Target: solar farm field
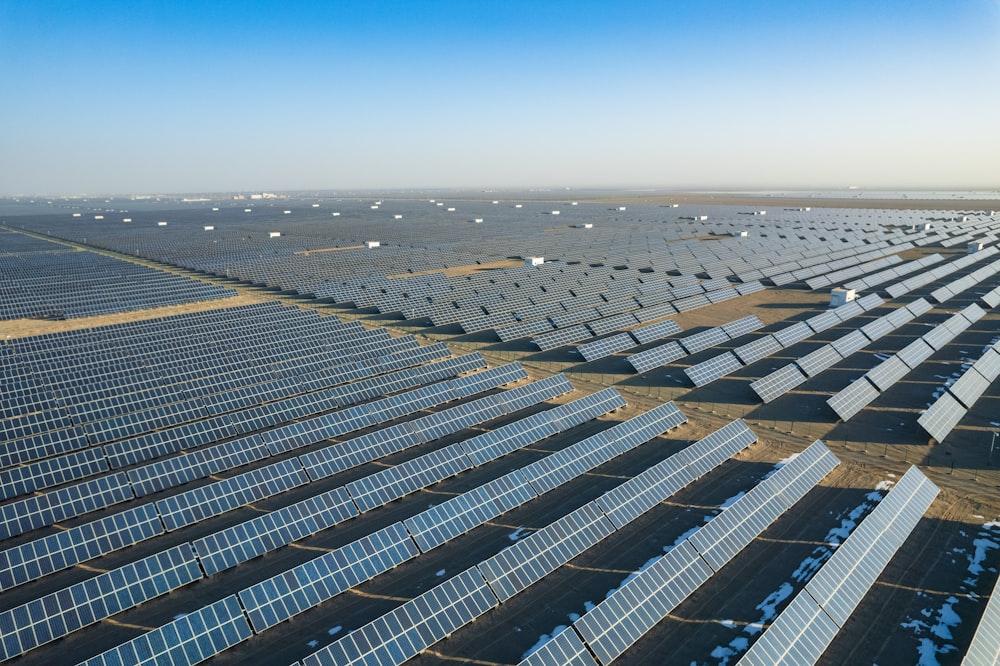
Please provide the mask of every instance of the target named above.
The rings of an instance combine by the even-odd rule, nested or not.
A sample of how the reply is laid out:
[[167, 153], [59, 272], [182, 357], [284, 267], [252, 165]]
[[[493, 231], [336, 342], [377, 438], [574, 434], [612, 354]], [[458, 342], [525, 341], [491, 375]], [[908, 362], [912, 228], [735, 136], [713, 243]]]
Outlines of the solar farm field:
[[1000, 627], [993, 598], [1000, 559], [1000, 337], [1000, 217], [987, 210], [820, 207], [763, 200], [719, 203], [466, 198], [344, 197], [321, 193], [278, 199], [5, 202], [0, 209], [0, 332], [0, 660], [18, 664], [541, 664], [989, 664], [1000, 651]]

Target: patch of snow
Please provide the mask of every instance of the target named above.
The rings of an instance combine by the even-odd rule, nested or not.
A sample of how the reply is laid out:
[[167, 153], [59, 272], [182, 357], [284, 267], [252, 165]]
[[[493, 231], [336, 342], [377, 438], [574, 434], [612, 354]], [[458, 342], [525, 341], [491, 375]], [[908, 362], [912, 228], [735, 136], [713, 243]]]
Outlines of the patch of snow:
[[439, 570], [435, 573], [436, 577], [442, 577], [446, 574], [446, 570], [444, 569], [440, 569], [442, 570]]
[[523, 528], [519, 528], [507, 536], [512, 541], [516, 541], [528, 535], [528, 531]]
[[569, 616], [568, 617], [571, 622], [574, 622], [581, 618], [580, 614], [576, 613], [571, 613], [567, 615]]
[[731, 506], [745, 495], [745, 491], [740, 491], [735, 495], [725, 500], [720, 504], [718, 505], [720, 509], [725, 509]]
[[314, 648], [319, 645], [317, 640], [312, 640], [308, 642], [307, 641], [307, 646], [311, 648]]
[[328, 630], [328, 635], [335, 635], [341, 631], [342, 631], [342, 626], [338, 625], [338, 626], [333, 627]]
[[734, 620], [730, 619], [725, 619], [727, 620], [719, 620], [718, 623], [728, 628], [733, 629], [735, 628], [735, 624]]
[[538, 650], [558, 634], [567, 629], [567, 625], [559, 625], [553, 630], [551, 634], [542, 634], [538, 641], [522, 655], [522, 659], [525, 659]]

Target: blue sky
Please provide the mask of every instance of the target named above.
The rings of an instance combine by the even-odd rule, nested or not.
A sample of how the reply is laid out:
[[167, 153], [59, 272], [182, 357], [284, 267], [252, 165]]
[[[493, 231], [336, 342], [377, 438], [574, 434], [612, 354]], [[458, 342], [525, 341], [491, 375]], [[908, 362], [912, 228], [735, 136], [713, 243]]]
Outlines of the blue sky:
[[689, 188], [815, 188], [860, 187], [1000, 188], [1000, 0], [785, 2], [497, 2], [146, 2], [3, 0], [0, 4], [0, 193], [175, 192], [336, 188], [598, 186]]

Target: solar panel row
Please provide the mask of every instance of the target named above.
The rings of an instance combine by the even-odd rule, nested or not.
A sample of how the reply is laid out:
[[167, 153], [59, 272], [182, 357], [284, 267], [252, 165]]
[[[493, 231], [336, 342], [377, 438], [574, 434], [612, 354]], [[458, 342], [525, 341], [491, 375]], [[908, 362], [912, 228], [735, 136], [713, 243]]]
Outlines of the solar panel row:
[[938, 494], [938, 488], [913, 466], [841, 545], [790, 604], [775, 620], [738, 663], [748, 665], [773, 666], [779, 664], [812, 664], [817, 662], [833, 638], [844, 625]]

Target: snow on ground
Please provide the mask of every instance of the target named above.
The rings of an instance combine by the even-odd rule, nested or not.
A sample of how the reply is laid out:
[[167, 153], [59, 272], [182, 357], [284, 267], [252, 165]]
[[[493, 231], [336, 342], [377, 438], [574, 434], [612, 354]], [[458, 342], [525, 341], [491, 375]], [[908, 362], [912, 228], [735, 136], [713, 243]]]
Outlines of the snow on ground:
[[[925, 607], [919, 611], [921, 618], [907, 618], [900, 627], [911, 632], [917, 639], [916, 649], [918, 666], [935, 666], [939, 664], [938, 656], [949, 654], [958, 649], [951, 642], [954, 628], [960, 625], [962, 619], [955, 608], [960, 604], [978, 604], [982, 601], [976, 592], [980, 576], [985, 570], [984, 563], [991, 550], [1000, 548], [1000, 521], [990, 521], [983, 524], [972, 541], [972, 549], [959, 547], [952, 548], [952, 565], [963, 566], [968, 574], [960, 587], [963, 594], [949, 596], [938, 606]], [[932, 598], [926, 595], [919, 595], [923, 598]], [[962, 536], [969, 536], [963, 531]]]
[[529, 531], [524, 528], [519, 528], [507, 536], [512, 541], [517, 541], [522, 538], [523, 538], [529, 534]]

